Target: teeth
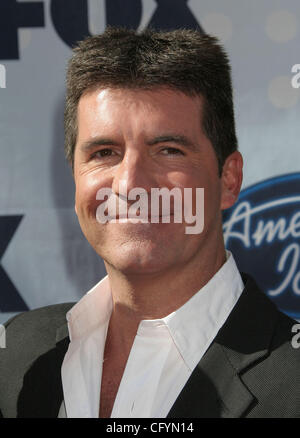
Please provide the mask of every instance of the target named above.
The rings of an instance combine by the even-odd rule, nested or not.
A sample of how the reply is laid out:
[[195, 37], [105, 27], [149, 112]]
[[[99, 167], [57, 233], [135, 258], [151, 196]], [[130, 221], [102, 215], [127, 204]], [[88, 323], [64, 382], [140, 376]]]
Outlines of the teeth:
[[109, 216], [108, 221], [114, 221], [125, 222], [130, 220], [130, 221], [134, 222], [138, 222], [142, 221], [151, 222], [151, 220], [158, 220], [164, 218], [171, 218], [171, 216], [169, 215], [166, 215], [162, 216], [154, 216], [150, 217], [142, 216], [128, 216], [110, 217]]
[[123, 223], [127, 222], [136, 223], [142, 222], [147, 223], [149, 222], [148, 219], [144, 219], [130, 218], [122, 218], [118, 220], [115, 221], [118, 221], [120, 223], [125, 222]]

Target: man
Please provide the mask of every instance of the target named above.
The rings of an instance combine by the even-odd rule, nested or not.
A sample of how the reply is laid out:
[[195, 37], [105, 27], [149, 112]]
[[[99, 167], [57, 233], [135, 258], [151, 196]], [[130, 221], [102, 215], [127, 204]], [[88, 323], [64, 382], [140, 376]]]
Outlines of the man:
[[[7, 348], [1, 352], [0, 408], [4, 417], [300, 417], [299, 352], [291, 346], [293, 320], [280, 313], [250, 278], [239, 273], [232, 255], [224, 250], [221, 212], [235, 203], [242, 183], [242, 157], [238, 151], [234, 123], [230, 69], [226, 55], [215, 38], [193, 31], [181, 30], [170, 32], [147, 31], [140, 34], [125, 29], [107, 29], [102, 35], [85, 39], [75, 50], [68, 69], [65, 118], [66, 154], [73, 170], [76, 189], [75, 208], [83, 233], [94, 249], [104, 260], [108, 275], [76, 304], [55, 305], [21, 314], [7, 323]], [[166, 215], [162, 207], [154, 213], [153, 189], [180, 190], [181, 207], [170, 197], [170, 210]], [[188, 212], [203, 215], [204, 225], [199, 232], [187, 232], [190, 218], [182, 214], [182, 221], [175, 220], [176, 214]], [[204, 189], [204, 203], [197, 204], [197, 189]], [[138, 197], [140, 204], [134, 215], [131, 208]], [[120, 202], [110, 210], [112, 198]], [[192, 189], [192, 196], [188, 198], [186, 189]], [[125, 204], [128, 209], [125, 216], [122, 209]], [[129, 194], [140, 193], [136, 199]]]

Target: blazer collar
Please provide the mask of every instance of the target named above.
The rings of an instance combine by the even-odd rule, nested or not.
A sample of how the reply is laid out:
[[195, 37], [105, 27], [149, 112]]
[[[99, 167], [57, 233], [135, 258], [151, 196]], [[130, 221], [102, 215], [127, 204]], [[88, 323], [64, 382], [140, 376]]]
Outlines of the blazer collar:
[[244, 371], [258, 362], [268, 355], [275, 324], [278, 317], [278, 312], [274, 304], [260, 291], [255, 283], [250, 277], [243, 275], [245, 288], [235, 307], [208, 350], [195, 369], [170, 411], [167, 417], [212, 418], [224, 417], [234, 418], [243, 416], [255, 400], [249, 389], [243, 383], [241, 376]]

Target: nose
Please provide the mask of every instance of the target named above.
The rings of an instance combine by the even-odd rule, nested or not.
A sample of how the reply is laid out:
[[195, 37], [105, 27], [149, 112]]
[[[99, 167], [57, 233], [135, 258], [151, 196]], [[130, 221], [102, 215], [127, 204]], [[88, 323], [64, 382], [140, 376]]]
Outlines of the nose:
[[138, 150], [131, 150], [126, 152], [113, 177], [112, 190], [118, 195], [127, 196], [131, 189], [142, 188], [149, 194], [151, 193], [151, 188], [157, 187], [156, 180], [153, 167], [151, 167], [150, 159], [148, 158]]

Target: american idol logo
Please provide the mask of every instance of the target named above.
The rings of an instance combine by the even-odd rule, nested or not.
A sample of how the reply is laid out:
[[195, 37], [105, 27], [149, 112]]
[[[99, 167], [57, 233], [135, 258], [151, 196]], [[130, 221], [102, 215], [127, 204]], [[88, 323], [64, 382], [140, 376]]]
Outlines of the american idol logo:
[[223, 229], [226, 248], [233, 253], [240, 271], [248, 273], [254, 277], [260, 287], [275, 303], [283, 312], [300, 321], [300, 173], [294, 173], [273, 178], [254, 185], [242, 191], [238, 201], [231, 209], [224, 211], [223, 218]]

